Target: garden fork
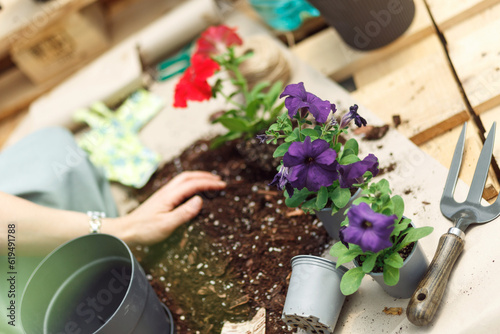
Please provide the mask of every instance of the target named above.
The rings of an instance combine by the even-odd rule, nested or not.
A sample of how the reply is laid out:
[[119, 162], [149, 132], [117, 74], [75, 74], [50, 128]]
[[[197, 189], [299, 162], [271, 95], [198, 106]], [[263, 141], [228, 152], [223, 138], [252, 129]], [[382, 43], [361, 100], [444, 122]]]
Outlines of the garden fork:
[[500, 195], [492, 205], [484, 206], [480, 203], [487, 176], [493, 150], [496, 126], [495, 122], [491, 128], [479, 158], [468, 195], [464, 202], [458, 203], [454, 200], [453, 196], [461, 165], [465, 140], [465, 134], [467, 123], [465, 123], [456, 146], [451, 165], [445, 185], [440, 204], [441, 211], [444, 216], [455, 223], [454, 227], [450, 228], [448, 232], [441, 237], [434, 257], [428, 269], [411, 298], [407, 310], [407, 317], [414, 324], [419, 326], [426, 325], [432, 320], [444, 293], [448, 279], [454, 264], [464, 247], [465, 230], [471, 224], [486, 223], [500, 216]]

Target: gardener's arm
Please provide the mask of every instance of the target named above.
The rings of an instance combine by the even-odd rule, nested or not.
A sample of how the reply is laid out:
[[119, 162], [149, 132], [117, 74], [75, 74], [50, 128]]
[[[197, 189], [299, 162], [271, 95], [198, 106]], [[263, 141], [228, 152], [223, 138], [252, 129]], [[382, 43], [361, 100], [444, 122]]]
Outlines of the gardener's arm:
[[[226, 186], [219, 177], [206, 172], [184, 172], [174, 178], [159, 190], [133, 212], [123, 217], [102, 219], [101, 232], [113, 235], [123, 240], [129, 245], [142, 244], [149, 245], [163, 240], [169, 236], [177, 227], [195, 217], [202, 208], [202, 199], [198, 196], [190, 197], [201, 191], [222, 189]], [[89, 233], [89, 217], [84, 213], [54, 209], [41, 206], [20, 198], [0, 192], [0, 243], [1, 247], [0, 254], [5, 254], [7, 250], [6, 244], [9, 224], [15, 224], [15, 237], [16, 249], [19, 253], [45, 255], [59, 245], [72, 239]]]

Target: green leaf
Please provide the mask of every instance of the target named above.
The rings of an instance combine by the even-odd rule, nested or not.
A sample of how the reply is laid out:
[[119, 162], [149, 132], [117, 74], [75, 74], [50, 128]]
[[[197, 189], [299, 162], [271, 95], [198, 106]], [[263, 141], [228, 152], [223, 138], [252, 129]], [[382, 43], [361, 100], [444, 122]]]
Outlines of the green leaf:
[[286, 142], [277, 147], [273, 155], [274, 158], [284, 156], [284, 155], [288, 150], [290, 146], [293, 143], [289, 142]]
[[273, 123], [269, 128], [268, 131], [279, 131], [280, 129], [278, 124], [277, 123]]
[[316, 130], [308, 128], [301, 130], [301, 134], [305, 137], [308, 136], [312, 139], [310, 140], [314, 140], [318, 138], [319, 138], [320, 134]]
[[346, 142], [344, 146], [344, 150], [352, 149], [351, 150], [355, 153], [353, 154], [358, 155], [359, 150], [358, 145], [358, 143], [353, 137]]
[[300, 130], [297, 128], [296, 128], [285, 138], [285, 142], [288, 142], [295, 141], [299, 140], [299, 136]]
[[[270, 114], [269, 119], [272, 120], [276, 119], [278, 115], [281, 111], [286, 103], [283, 102], [281, 103], [273, 109], [271, 110]], [[291, 131], [292, 127], [290, 122], [290, 126], [286, 128], [287, 130]]]
[[383, 268], [383, 276], [385, 284], [390, 285], [388, 286], [393, 286], [397, 284], [399, 280], [399, 274], [400, 276], [399, 269], [395, 268], [387, 264], [385, 264]]
[[399, 254], [400, 253], [394, 252], [396, 253], [393, 253], [388, 257], [384, 260], [384, 263], [392, 267], [397, 268], [401, 268], [403, 265], [403, 260]]
[[371, 202], [370, 198], [366, 197], [358, 197], [358, 198], [354, 200], [352, 204], [355, 205], [359, 205], [361, 203], [367, 203], [369, 206], [371, 203]]
[[285, 203], [288, 207], [297, 207], [308, 197], [311, 192], [304, 188], [305, 189], [303, 189], [299, 191], [295, 191], [292, 197], [286, 198]]
[[250, 96], [254, 97], [258, 95], [262, 90], [270, 86], [270, 84], [271, 83], [263, 81], [265, 82], [261, 82], [257, 83], [251, 91], [250, 94]]
[[224, 135], [220, 136], [219, 136], [213, 139], [210, 144], [210, 148], [213, 149], [217, 148], [218, 147], [224, 143], [228, 141], [230, 141], [239, 138], [244, 134], [240, 132], [229, 132]]
[[235, 118], [222, 116], [217, 119], [214, 121], [220, 123], [229, 130], [235, 132], [246, 132], [250, 128], [250, 124], [246, 120], [239, 118]]
[[360, 161], [359, 157], [358, 157], [355, 155], [347, 155], [342, 157], [339, 162], [342, 165], [347, 165]]
[[314, 198], [308, 200], [301, 205], [301, 209], [307, 213], [307, 212], [314, 213], [314, 210], [316, 210], [316, 199]]
[[366, 257], [366, 258], [362, 265], [362, 270], [363, 268], [364, 273], [370, 273], [373, 269], [375, 265], [378, 255], [379, 254], [375, 253]]
[[322, 186], [318, 192], [316, 203], [317, 210], [322, 210], [325, 206], [327, 202], [328, 198], [328, 190], [326, 187]]
[[275, 102], [277, 100], [283, 89], [283, 85], [281, 81], [276, 81], [273, 85], [269, 90], [267, 93], [265, 97], [264, 103], [267, 107], [267, 109], [270, 109]]
[[398, 248], [401, 249], [405, 247], [407, 245], [413, 242], [415, 242], [424, 237], [432, 233], [433, 229], [433, 227], [425, 226], [427, 227], [414, 228], [410, 229], [408, 233], [406, 235]]
[[344, 274], [341, 280], [340, 286], [341, 292], [345, 295], [350, 295], [357, 291], [361, 284], [363, 278], [365, 274], [362, 268], [358, 267], [351, 269]]
[[260, 101], [256, 100], [252, 101], [247, 105], [247, 106], [245, 110], [246, 111], [246, 115], [248, 118], [249, 119], [254, 119], [256, 114], [259, 109], [261, 105]]
[[385, 179], [381, 179], [376, 185], [376, 186], [380, 192], [386, 194], [390, 194], [391, 192], [389, 182]]
[[363, 252], [360, 247], [356, 245], [350, 244], [350, 248], [348, 248], [341, 242], [336, 242], [332, 247], [330, 251], [330, 255], [337, 257], [337, 266], [341, 266], [340, 265], [351, 261], [358, 256], [362, 254], [363, 254]]
[[285, 138], [285, 142], [290, 142], [297, 141], [298, 139], [297, 134], [294, 132], [293, 131], [290, 135]]
[[404, 202], [401, 196], [397, 195], [396, 195], [391, 198], [391, 200], [394, 205], [394, 214], [396, 214], [399, 221], [402, 217], [404, 212]]
[[334, 205], [338, 207], [338, 208], [342, 208], [346, 206], [349, 201], [351, 197], [350, 189], [337, 187], [330, 194], [330, 199], [333, 201]]
[[395, 224], [394, 230], [392, 231], [391, 236], [395, 235], [398, 236], [399, 236], [401, 232], [407, 229], [410, 221], [410, 220], [406, 218], [402, 220], [398, 222], [400, 223]]

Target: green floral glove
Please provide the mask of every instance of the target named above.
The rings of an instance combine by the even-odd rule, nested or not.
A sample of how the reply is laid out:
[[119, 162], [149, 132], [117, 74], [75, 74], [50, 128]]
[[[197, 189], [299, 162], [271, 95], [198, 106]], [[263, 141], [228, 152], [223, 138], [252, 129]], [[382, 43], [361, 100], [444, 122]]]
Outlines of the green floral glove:
[[144, 186], [157, 168], [161, 159], [160, 155], [143, 146], [138, 136], [139, 130], [160, 111], [164, 104], [161, 99], [145, 90], [140, 90], [135, 92], [114, 112], [110, 110], [101, 102], [94, 103], [90, 108], [77, 110], [74, 116], [75, 121], [87, 123], [92, 128], [77, 140], [79, 146], [87, 152], [92, 163], [97, 166], [103, 168], [108, 179], [131, 187], [140, 188]]

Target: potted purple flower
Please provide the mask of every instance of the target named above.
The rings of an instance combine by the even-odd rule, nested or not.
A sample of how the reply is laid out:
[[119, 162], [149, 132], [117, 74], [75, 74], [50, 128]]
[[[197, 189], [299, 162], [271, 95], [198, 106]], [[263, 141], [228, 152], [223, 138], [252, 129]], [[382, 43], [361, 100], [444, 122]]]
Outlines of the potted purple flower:
[[399, 195], [391, 196], [391, 191], [387, 180], [383, 179], [376, 183], [372, 183], [362, 192], [362, 196], [355, 200], [349, 210], [340, 230], [340, 242], [335, 243], [330, 250], [331, 255], [337, 258], [337, 267], [354, 260], [355, 267], [349, 270], [342, 278], [340, 288], [344, 295], [349, 295], [357, 291], [364, 276], [368, 274], [375, 279], [389, 295], [398, 298], [409, 298], [413, 293], [428, 267], [428, 262], [417, 241], [433, 232], [433, 227], [417, 227], [407, 218], [403, 216], [404, 208], [404, 201]]
[[300, 83], [287, 85], [279, 98], [285, 98], [286, 112], [279, 116], [260, 139], [264, 142], [276, 144], [283, 142], [275, 150], [274, 157], [282, 157], [277, 173], [271, 183], [284, 191], [286, 205], [290, 207], [299, 207], [306, 212], [315, 213], [320, 218], [331, 237], [338, 240], [338, 230], [344, 218], [344, 211], [348, 205], [367, 185], [370, 179], [378, 174], [378, 158], [371, 153], [362, 159], [358, 155], [358, 142], [353, 138], [343, 142], [342, 134], [346, 134], [352, 121], [357, 127], [366, 126], [366, 120], [358, 114], [358, 105], [353, 105], [340, 119], [336, 114], [336, 106], [327, 100], [323, 100], [312, 93], [306, 91], [304, 84]]

